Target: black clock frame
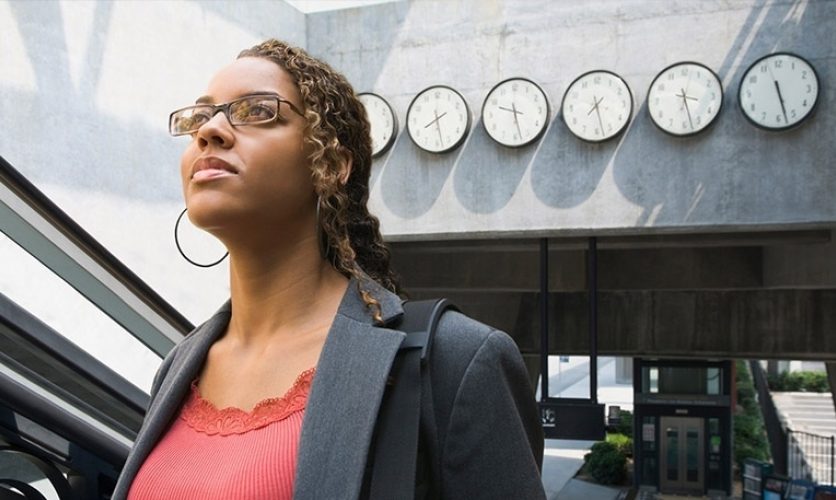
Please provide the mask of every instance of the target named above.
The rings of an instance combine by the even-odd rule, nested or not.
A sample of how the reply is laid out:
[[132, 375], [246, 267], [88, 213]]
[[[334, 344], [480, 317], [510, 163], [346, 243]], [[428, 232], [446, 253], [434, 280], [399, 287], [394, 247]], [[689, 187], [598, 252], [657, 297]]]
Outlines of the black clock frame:
[[388, 107], [393, 119], [393, 129], [392, 134], [381, 150], [376, 153], [372, 152], [372, 158], [374, 159], [383, 156], [393, 145], [399, 132], [399, 124], [397, 116], [389, 102], [384, 98], [378, 94], [371, 92], [364, 92], [357, 94], [358, 98], [364, 95], [370, 95], [379, 98]]
[[[713, 127], [714, 123], [718, 120], [723, 108], [725, 97], [722, 81], [717, 73], [704, 64], [698, 62], [686, 60], [674, 63], [666, 67], [656, 75], [648, 88], [647, 97], [647, 111], [654, 125], [660, 130], [670, 136], [680, 138], [691, 137], [704, 132]], [[716, 79], [719, 85], [720, 97], [720, 104], [717, 111], [708, 124], [699, 130], [683, 134], [678, 134], [668, 131], [657, 123], [650, 111], [650, 92], [657, 81], [663, 74], [672, 68], [684, 64], [689, 64], [699, 66], [712, 74]]]
[[[572, 135], [581, 140], [588, 143], [597, 144], [609, 141], [617, 138], [623, 134], [633, 120], [633, 110], [635, 105], [632, 90], [626, 80], [615, 72], [603, 69], [596, 69], [584, 73], [575, 78], [569, 85], [563, 95], [560, 108], [560, 115], [563, 122]], [[630, 106], [628, 118], [622, 127], [611, 136], [597, 140], [592, 140], [583, 138], [574, 133], [566, 121], [563, 109], [566, 98], [573, 85], [586, 76], [593, 73], [606, 73], [616, 77], [623, 82], [627, 89], [630, 99]]]
[[[821, 94], [821, 81], [815, 68], [808, 59], [796, 53], [785, 51], [778, 51], [762, 56], [749, 65], [743, 73], [739, 82], [737, 95], [738, 107], [743, 115], [749, 123], [760, 129], [772, 132], [778, 132], [790, 130], [800, 127], [813, 116], [818, 106], [819, 98]], [[818, 88], [816, 98], [808, 112], [795, 123], [781, 127], [771, 127], [760, 124], [751, 118], [743, 107], [741, 96], [743, 84], [747, 76], [759, 63], [765, 59], [780, 55], [784, 55], [794, 57], [803, 61], [811, 68]]]
[[[427, 87], [417, 93], [410, 103], [406, 115], [407, 119], [406, 130], [413, 144], [423, 151], [433, 154], [443, 154], [454, 150], [464, 143], [470, 132], [472, 118], [469, 105], [462, 94], [452, 87], [445, 85], [440, 84]], [[452, 145], [440, 151], [430, 151], [422, 147], [415, 139], [412, 135], [409, 126], [409, 120], [410, 112], [417, 99], [426, 92], [438, 88], [443, 88], [451, 91], [459, 96], [464, 104], [467, 120], [465, 126], [465, 130], [461, 138]]]
[[[549, 100], [547, 94], [542, 87], [532, 80], [525, 77], [511, 77], [503, 80], [494, 85], [487, 94], [483, 102], [481, 110], [481, 122], [488, 136], [499, 145], [512, 149], [517, 149], [525, 147], [536, 142], [543, 137], [548, 127], [551, 117], [551, 109]], [[522, 80], [532, 84], [543, 94], [545, 100], [546, 110], [546, 116], [542, 128], [529, 140], [518, 145], [512, 145], [503, 143], [492, 135], [485, 124], [485, 107], [492, 93], [501, 85], [512, 80]]]

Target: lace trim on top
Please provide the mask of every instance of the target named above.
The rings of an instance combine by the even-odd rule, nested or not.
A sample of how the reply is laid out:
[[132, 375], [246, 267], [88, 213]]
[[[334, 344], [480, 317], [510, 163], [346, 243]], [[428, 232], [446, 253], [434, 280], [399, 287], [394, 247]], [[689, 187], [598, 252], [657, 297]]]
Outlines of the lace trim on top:
[[190, 427], [197, 431], [210, 435], [219, 435], [223, 436], [243, 433], [264, 427], [274, 422], [285, 419], [292, 414], [305, 408], [309, 391], [316, 368], [310, 368], [299, 375], [291, 387], [284, 396], [265, 399], [256, 404], [250, 412], [234, 407], [219, 409], [210, 402], [201, 397], [197, 385], [197, 379], [191, 383], [191, 394], [184, 406], [180, 416]]

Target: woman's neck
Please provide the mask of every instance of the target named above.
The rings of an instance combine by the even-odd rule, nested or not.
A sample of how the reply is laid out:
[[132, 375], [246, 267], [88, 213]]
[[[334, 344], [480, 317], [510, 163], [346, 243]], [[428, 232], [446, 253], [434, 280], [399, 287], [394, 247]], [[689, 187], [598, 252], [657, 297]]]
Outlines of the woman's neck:
[[315, 238], [299, 241], [294, 248], [275, 248], [268, 250], [235, 249], [230, 251], [230, 282], [232, 306], [232, 314], [227, 335], [243, 343], [253, 343], [269, 339], [278, 340], [283, 337], [289, 340], [313, 333], [323, 333], [331, 323], [347, 286], [348, 280], [321, 258]]

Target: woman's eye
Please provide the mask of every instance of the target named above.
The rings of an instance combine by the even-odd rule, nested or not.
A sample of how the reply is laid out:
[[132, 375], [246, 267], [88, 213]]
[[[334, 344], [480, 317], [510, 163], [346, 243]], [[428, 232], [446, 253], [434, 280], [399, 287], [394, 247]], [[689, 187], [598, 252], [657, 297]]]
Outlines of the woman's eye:
[[230, 110], [234, 120], [238, 123], [265, 121], [275, 118], [276, 114], [276, 107], [273, 102], [261, 100], [262, 101], [245, 101], [240, 103]]

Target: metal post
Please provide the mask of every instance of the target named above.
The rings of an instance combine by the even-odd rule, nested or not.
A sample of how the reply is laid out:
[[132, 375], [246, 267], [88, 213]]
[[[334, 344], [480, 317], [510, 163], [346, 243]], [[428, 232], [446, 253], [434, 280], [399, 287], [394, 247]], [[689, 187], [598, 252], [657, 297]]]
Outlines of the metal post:
[[834, 440], [835, 438], [832, 434], [830, 437], [830, 473], [831, 471], [830, 478], [830, 486], [836, 486], [836, 482], [834, 482], [834, 472], [836, 469], [836, 461], [834, 453], [836, 452], [836, 447], [834, 447]]
[[547, 401], [549, 394], [548, 377], [549, 379], [548, 366], [548, 356], [549, 352], [548, 345], [548, 291], [549, 287], [548, 280], [548, 242], [547, 238], [541, 238], [540, 243], [540, 353], [541, 375], [541, 388], [540, 401], [543, 402]]
[[597, 237], [589, 237], [589, 243], [587, 265], [587, 270], [589, 297], [589, 327], [590, 349], [590, 367], [589, 371], [590, 381], [590, 398], [592, 402], [597, 404], [597, 388], [598, 384], [597, 377], [597, 321], [598, 317], [597, 306]]

